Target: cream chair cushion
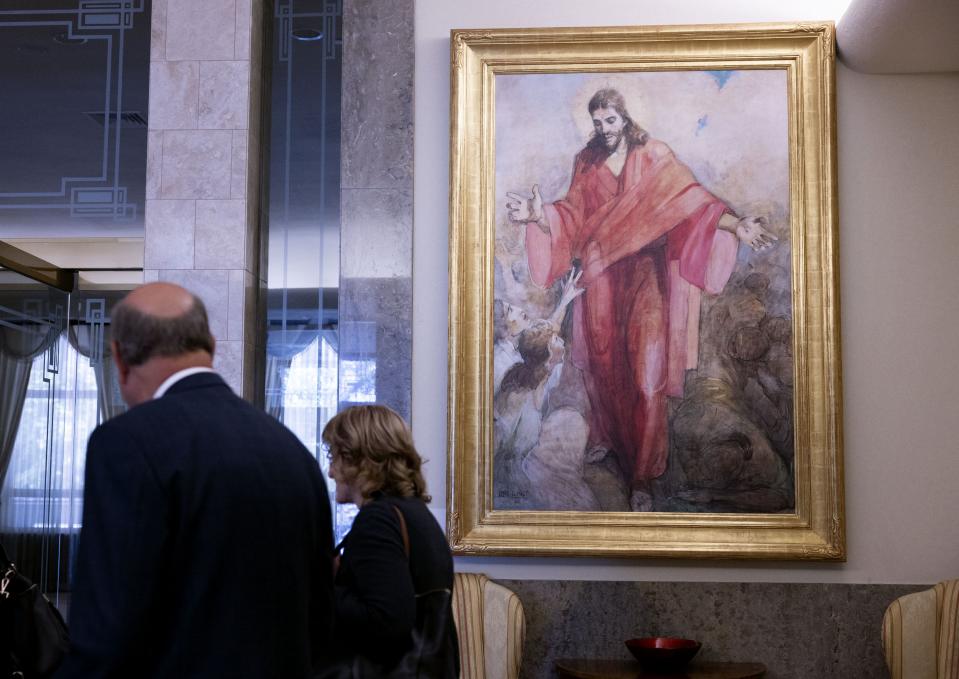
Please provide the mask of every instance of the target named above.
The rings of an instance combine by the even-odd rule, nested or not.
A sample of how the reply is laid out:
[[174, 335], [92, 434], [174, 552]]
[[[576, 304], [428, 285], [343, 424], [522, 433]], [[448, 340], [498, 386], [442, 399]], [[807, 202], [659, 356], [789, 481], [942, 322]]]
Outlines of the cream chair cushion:
[[525, 619], [522, 604], [517, 595], [508, 589], [491, 581], [484, 574], [456, 573], [453, 594], [453, 612], [459, 640], [461, 675], [462, 679], [518, 679], [520, 671], [523, 645], [525, 638]]
[[892, 679], [959, 679], [959, 579], [939, 583], [933, 588], [898, 598], [887, 608], [883, 620], [882, 637], [886, 660]]

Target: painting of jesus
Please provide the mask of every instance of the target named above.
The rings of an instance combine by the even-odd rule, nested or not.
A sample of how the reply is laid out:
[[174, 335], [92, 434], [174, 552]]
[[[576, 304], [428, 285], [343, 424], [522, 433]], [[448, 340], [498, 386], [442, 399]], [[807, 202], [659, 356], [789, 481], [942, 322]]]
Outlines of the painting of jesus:
[[795, 504], [788, 116], [786, 72], [775, 69], [654, 71], [612, 74], [504, 74], [496, 77], [493, 409], [493, 509], [658, 512], [790, 512]]

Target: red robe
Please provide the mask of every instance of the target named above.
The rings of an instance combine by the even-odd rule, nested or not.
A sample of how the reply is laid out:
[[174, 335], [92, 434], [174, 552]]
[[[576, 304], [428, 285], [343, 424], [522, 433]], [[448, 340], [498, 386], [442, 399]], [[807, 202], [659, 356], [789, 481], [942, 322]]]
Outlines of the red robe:
[[590, 447], [601, 446], [614, 450], [632, 483], [658, 477], [665, 471], [668, 439], [665, 397], [682, 395], [684, 371], [697, 365], [700, 290], [721, 292], [735, 264], [738, 242], [734, 235], [715, 228], [728, 206], [704, 189], [664, 143], [651, 139], [644, 146], [631, 146], [619, 178], [606, 166], [606, 152], [589, 146], [577, 155], [570, 187], [565, 199], [543, 206], [551, 233], [545, 234], [536, 223], [527, 224], [526, 246], [531, 278], [536, 285], [548, 286], [571, 269], [572, 260], [579, 259], [583, 273], [579, 283], [587, 291], [577, 299], [573, 312], [572, 361], [583, 373], [590, 406]]

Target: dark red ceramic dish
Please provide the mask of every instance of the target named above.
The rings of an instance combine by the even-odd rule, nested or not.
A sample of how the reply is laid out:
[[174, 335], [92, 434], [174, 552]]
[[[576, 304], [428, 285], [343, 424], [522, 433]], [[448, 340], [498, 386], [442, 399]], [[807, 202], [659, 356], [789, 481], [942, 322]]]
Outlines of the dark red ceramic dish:
[[650, 637], [625, 640], [625, 645], [640, 664], [646, 669], [662, 672], [676, 671], [682, 668], [694, 657], [701, 647], [701, 643], [697, 641], [688, 639], [665, 637]]

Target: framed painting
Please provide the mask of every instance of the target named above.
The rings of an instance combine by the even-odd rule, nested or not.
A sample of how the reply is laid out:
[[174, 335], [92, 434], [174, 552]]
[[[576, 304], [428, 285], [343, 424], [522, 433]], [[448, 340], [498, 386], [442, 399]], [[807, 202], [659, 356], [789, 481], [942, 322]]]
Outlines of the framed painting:
[[448, 535], [455, 554], [845, 559], [836, 216], [834, 26], [823, 24], [451, 31], [450, 325], [448, 443]]

